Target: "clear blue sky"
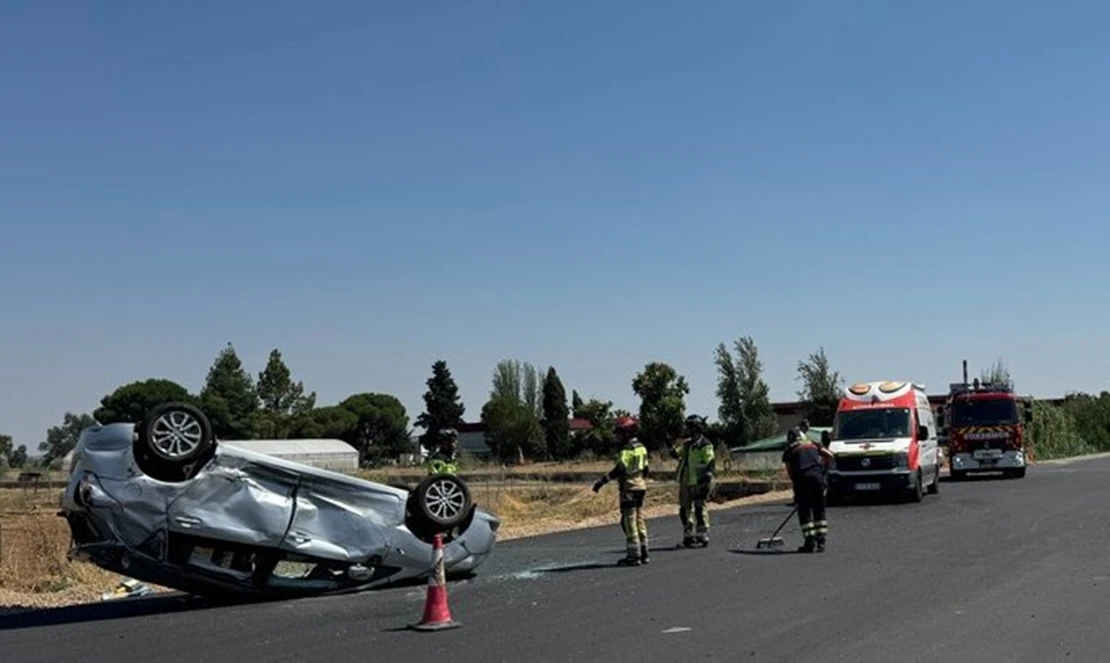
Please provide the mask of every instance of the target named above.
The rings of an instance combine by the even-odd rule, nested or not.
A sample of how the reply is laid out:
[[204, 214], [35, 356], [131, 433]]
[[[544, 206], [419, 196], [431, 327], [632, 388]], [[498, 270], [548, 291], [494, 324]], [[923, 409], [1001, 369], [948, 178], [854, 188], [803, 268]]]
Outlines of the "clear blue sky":
[[460, 384], [470, 420], [478, 416], [495, 362], [506, 356], [557, 367], [568, 388], [634, 409], [631, 378], [649, 360], [669, 361], [692, 382], [689, 406], [715, 417], [713, 348], [747, 333], [759, 344], [774, 399], [795, 398], [797, 362], [822, 345], [846, 380], [908, 378], [942, 391], [968, 357], [974, 373], [1001, 355], [1023, 391], [1046, 396], [1108, 388], [1110, 321], [1106, 303], [1110, 141], [1110, 50], [1105, 3], [708, 2], [312, 3], [274, 2], [9, 2], [0, 7], [0, 428], [33, 449], [65, 411], [91, 411], [103, 395], [128, 380], [165, 376], [197, 390], [217, 352], [230, 340], [255, 374], [274, 345], [325, 405], [358, 391], [392, 392], [417, 416], [432, 361], [446, 358]]

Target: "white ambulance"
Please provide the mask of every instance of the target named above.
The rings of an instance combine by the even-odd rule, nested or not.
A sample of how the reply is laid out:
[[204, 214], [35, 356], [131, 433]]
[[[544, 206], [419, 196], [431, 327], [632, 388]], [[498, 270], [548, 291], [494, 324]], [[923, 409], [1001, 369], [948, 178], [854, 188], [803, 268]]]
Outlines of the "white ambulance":
[[828, 501], [834, 505], [844, 495], [886, 493], [905, 497], [919, 503], [926, 492], [936, 494], [939, 489], [940, 462], [937, 424], [923, 386], [909, 382], [895, 381], [859, 382], [847, 388], [839, 403], [831, 433], [826, 432], [823, 439], [836, 459], [829, 473]]

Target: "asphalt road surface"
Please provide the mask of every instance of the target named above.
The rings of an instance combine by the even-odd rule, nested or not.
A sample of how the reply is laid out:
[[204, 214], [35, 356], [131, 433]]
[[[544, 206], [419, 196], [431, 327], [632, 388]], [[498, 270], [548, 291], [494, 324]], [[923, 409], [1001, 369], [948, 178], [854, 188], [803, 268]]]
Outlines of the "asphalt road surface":
[[449, 585], [450, 609], [462, 628], [430, 634], [405, 629], [422, 615], [426, 588], [420, 585], [349, 596], [246, 605], [212, 606], [194, 598], [155, 598], [48, 611], [0, 619], [0, 659], [11, 662], [101, 660], [212, 661], [651, 661], [710, 660], [795, 661], [813, 657], [828, 661], [1096, 661], [1110, 658], [1110, 533], [1110, 458], [1099, 458], [1066, 465], [1036, 465], [1023, 480], [993, 479], [941, 484], [940, 494], [917, 504], [854, 504], [830, 510], [830, 547], [824, 555], [794, 554], [799, 539], [796, 521], [784, 530], [787, 546], [778, 554], [755, 554], [755, 541], [771, 532], [790, 510], [782, 503], [715, 512], [709, 549], [675, 549], [681, 531], [676, 517], [648, 521], [655, 550], [649, 567], [615, 568], [624, 541], [618, 525], [504, 543], [478, 577]]

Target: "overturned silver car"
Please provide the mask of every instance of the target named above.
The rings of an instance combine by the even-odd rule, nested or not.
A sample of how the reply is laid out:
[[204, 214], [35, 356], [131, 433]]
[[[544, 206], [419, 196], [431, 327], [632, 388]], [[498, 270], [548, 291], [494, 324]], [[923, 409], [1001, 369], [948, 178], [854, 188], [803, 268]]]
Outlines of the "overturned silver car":
[[72, 531], [71, 556], [137, 579], [190, 593], [287, 597], [352, 592], [425, 576], [433, 570], [433, 536], [444, 533], [444, 566], [450, 575], [471, 573], [493, 552], [499, 519], [476, 508], [464, 481], [452, 475], [430, 475], [410, 491], [237, 448], [233, 442], [217, 442], [205, 413], [188, 404], [168, 403], [153, 409], [142, 422], [99, 425], [84, 430], [75, 449], [69, 483], [62, 497], [62, 511]]

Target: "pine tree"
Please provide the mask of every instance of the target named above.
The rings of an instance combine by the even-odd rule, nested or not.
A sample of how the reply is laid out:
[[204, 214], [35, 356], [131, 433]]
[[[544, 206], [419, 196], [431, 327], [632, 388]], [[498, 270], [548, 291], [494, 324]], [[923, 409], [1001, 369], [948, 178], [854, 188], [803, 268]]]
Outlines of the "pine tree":
[[459, 397], [459, 390], [445, 361], [439, 360], [432, 365], [433, 374], [426, 382], [428, 389], [424, 395], [425, 411], [419, 415], [415, 423], [426, 430], [419, 440], [426, 449], [432, 449], [437, 445], [436, 434], [439, 429], [457, 426], [463, 422], [462, 417], [466, 409]]
[[285, 363], [279, 350], [275, 348], [271, 352], [265, 369], [258, 376], [257, 391], [261, 406], [257, 419], [257, 436], [264, 439], [282, 439], [288, 437], [299, 421], [308, 415], [315, 408], [316, 394], [312, 392], [306, 395], [303, 382], [293, 382], [290, 371]]
[[251, 376], [244, 368], [230, 342], [217, 357], [207, 376], [205, 384], [200, 394], [201, 405], [212, 422], [213, 430], [218, 438], [231, 439], [249, 439], [254, 437], [255, 416], [259, 408], [257, 393]]

